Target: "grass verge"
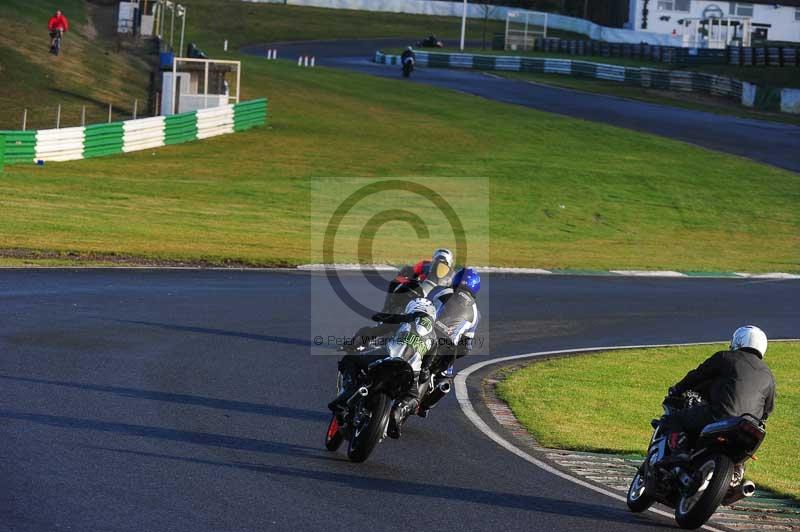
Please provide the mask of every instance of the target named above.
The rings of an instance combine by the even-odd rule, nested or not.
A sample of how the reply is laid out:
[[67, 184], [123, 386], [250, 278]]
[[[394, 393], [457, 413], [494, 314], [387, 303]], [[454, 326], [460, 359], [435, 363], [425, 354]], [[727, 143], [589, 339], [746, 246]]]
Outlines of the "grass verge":
[[[513, 373], [498, 386], [498, 393], [510, 406], [516, 416], [542, 445], [567, 449], [628, 454], [644, 454], [651, 434], [650, 420], [661, 415], [660, 404], [668, 388], [715, 351], [725, 349], [725, 345], [715, 345], [616, 351], [536, 362]], [[800, 408], [800, 342], [771, 342], [766, 359], [775, 375], [779, 392], [776, 401], [776, 408], [768, 423], [768, 435], [758, 454], [759, 461], [748, 462], [748, 476], [757, 484], [800, 501], [800, 471], [794, 462], [796, 442], [800, 435], [796, 414]]]
[[[299, 69], [289, 61], [271, 61], [230, 53], [228, 57], [243, 59], [243, 98], [270, 97], [270, 117], [266, 128], [179, 146], [78, 162], [9, 166], [0, 180], [0, 248], [19, 251], [14, 258], [36, 263], [57, 260], [93, 261], [92, 257], [135, 257], [134, 264], [144, 260], [261, 265], [295, 264], [313, 261], [309, 243], [311, 179], [318, 176], [424, 176], [437, 179], [479, 176], [490, 178], [490, 258], [497, 265], [584, 269], [675, 269], [705, 271], [800, 271], [800, 193], [794, 173], [653, 136], [490, 101], [445, 90], [324, 68]], [[204, 48], [240, 28], [242, 43], [252, 42], [257, 31], [246, 29], [286, 7], [224, 2], [225, 9], [211, 10], [219, 2], [192, 2], [190, 38]], [[376, 241], [377, 261], [406, 262], [443, 243], [413, 237], [405, 245]], [[747, 216], [731, 213], [731, 190], [747, 190]], [[309, 11], [310, 20], [316, 17], [362, 17], [358, 12]], [[258, 38], [280, 40], [290, 33], [288, 29]], [[329, 38], [334, 30], [329, 28], [315, 36]], [[759, 254], [741, 253], [740, 249], [760, 249]], [[311, 30], [298, 30], [295, 35], [309, 37]], [[356, 260], [355, 251], [338, 259]], [[304, 8], [291, 12], [306, 17]], [[294, 27], [306, 27], [300, 17]]]

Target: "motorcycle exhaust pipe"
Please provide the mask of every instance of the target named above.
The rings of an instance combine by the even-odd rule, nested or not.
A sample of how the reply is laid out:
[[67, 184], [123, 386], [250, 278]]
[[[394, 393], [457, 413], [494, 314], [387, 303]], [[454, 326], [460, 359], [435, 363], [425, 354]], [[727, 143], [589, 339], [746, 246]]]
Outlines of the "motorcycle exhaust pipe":
[[754, 496], [756, 489], [755, 484], [751, 481], [745, 481], [733, 489], [732, 489], [722, 502], [722, 505], [728, 506], [744, 498]]
[[439, 391], [444, 395], [450, 393], [451, 389], [451, 385], [449, 381], [445, 381], [438, 384], [437, 389]]
[[369, 393], [368, 387], [362, 386], [349, 398], [347, 402], [348, 404], [360, 396], [362, 397], [366, 397]]

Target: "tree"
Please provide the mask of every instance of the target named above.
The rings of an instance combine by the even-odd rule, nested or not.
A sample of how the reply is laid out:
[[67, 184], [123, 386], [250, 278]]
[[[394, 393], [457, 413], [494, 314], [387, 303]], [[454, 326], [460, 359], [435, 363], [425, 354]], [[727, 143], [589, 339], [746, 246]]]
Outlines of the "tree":
[[496, 10], [496, 6], [489, 2], [492, 0], [474, 0], [474, 3], [480, 5], [483, 22], [482, 23], [482, 49], [486, 50], [486, 37], [488, 22], [489, 18], [493, 15]]

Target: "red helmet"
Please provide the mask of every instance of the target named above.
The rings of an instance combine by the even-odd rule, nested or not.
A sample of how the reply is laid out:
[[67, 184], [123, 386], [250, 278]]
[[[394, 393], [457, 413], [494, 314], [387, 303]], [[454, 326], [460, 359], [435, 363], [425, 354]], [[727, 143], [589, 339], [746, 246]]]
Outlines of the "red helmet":
[[421, 281], [425, 280], [425, 279], [430, 269], [431, 260], [422, 260], [415, 264], [413, 268], [414, 274], [417, 279]]

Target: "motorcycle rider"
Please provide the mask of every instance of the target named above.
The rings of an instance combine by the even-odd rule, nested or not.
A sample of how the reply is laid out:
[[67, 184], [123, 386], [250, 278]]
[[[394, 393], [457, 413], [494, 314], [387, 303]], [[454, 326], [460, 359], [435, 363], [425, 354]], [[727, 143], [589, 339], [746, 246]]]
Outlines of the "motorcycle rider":
[[401, 64], [405, 64], [407, 60], [408, 59], [415, 60], [415, 53], [412, 46], [409, 46], [402, 52], [401, 57]]
[[480, 317], [476, 297], [480, 289], [480, 276], [473, 268], [464, 268], [455, 275], [453, 281], [453, 288], [437, 288], [429, 295], [437, 309], [437, 316], [435, 324], [439, 345], [435, 356], [428, 357], [424, 362], [420, 377], [421, 382], [427, 381], [430, 375], [429, 371], [434, 371], [433, 387], [423, 400], [418, 413], [419, 417], [426, 417], [428, 413], [446, 394], [438, 387], [445, 382], [448, 390], [452, 385], [451, 369], [456, 359], [467, 355], [472, 348], [475, 333]]
[[774, 407], [775, 385], [774, 376], [763, 360], [768, 344], [767, 336], [760, 328], [750, 325], [737, 328], [733, 335], [729, 350], [717, 352], [688, 374], [679, 382], [669, 389], [668, 396], [676, 397], [691, 389], [705, 398], [703, 403], [668, 416], [664, 420], [664, 426], [670, 448], [678, 460], [684, 458], [692, 439], [696, 438], [705, 426], [723, 418], [750, 414], [763, 421], [767, 419]]
[[402, 311], [409, 301], [417, 297], [427, 297], [436, 287], [448, 287], [452, 285], [452, 281], [455, 274], [454, 267], [454, 255], [449, 249], [441, 248], [435, 250], [427, 268], [424, 260], [421, 269], [421, 274], [402, 283], [394, 284], [394, 288], [387, 296], [382, 310], [382, 314], [392, 314]]
[[[421, 368], [423, 358], [436, 350], [437, 345], [434, 324], [436, 317], [436, 311], [432, 302], [424, 298], [415, 298], [408, 303], [402, 316], [396, 314], [395, 319], [397, 327], [391, 339], [387, 342], [385, 350], [381, 350], [378, 354], [360, 354], [360, 349], [352, 350], [339, 361], [338, 367], [342, 378], [341, 392], [337, 396], [328, 406], [331, 411], [342, 418], [346, 413], [347, 399], [353, 395], [357, 373], [360, 369], [377, 360], [388, 357], [395, 358], [404, 358], [414, 371], [416, 385]], [[400, 437], [400, 427], [410, 414], [416, 411], [419, 404], [419, 387], [414, 385], [407, 394], [396, 402], [392, 412], [388, 433], [390, 437], [396, 438]]]

